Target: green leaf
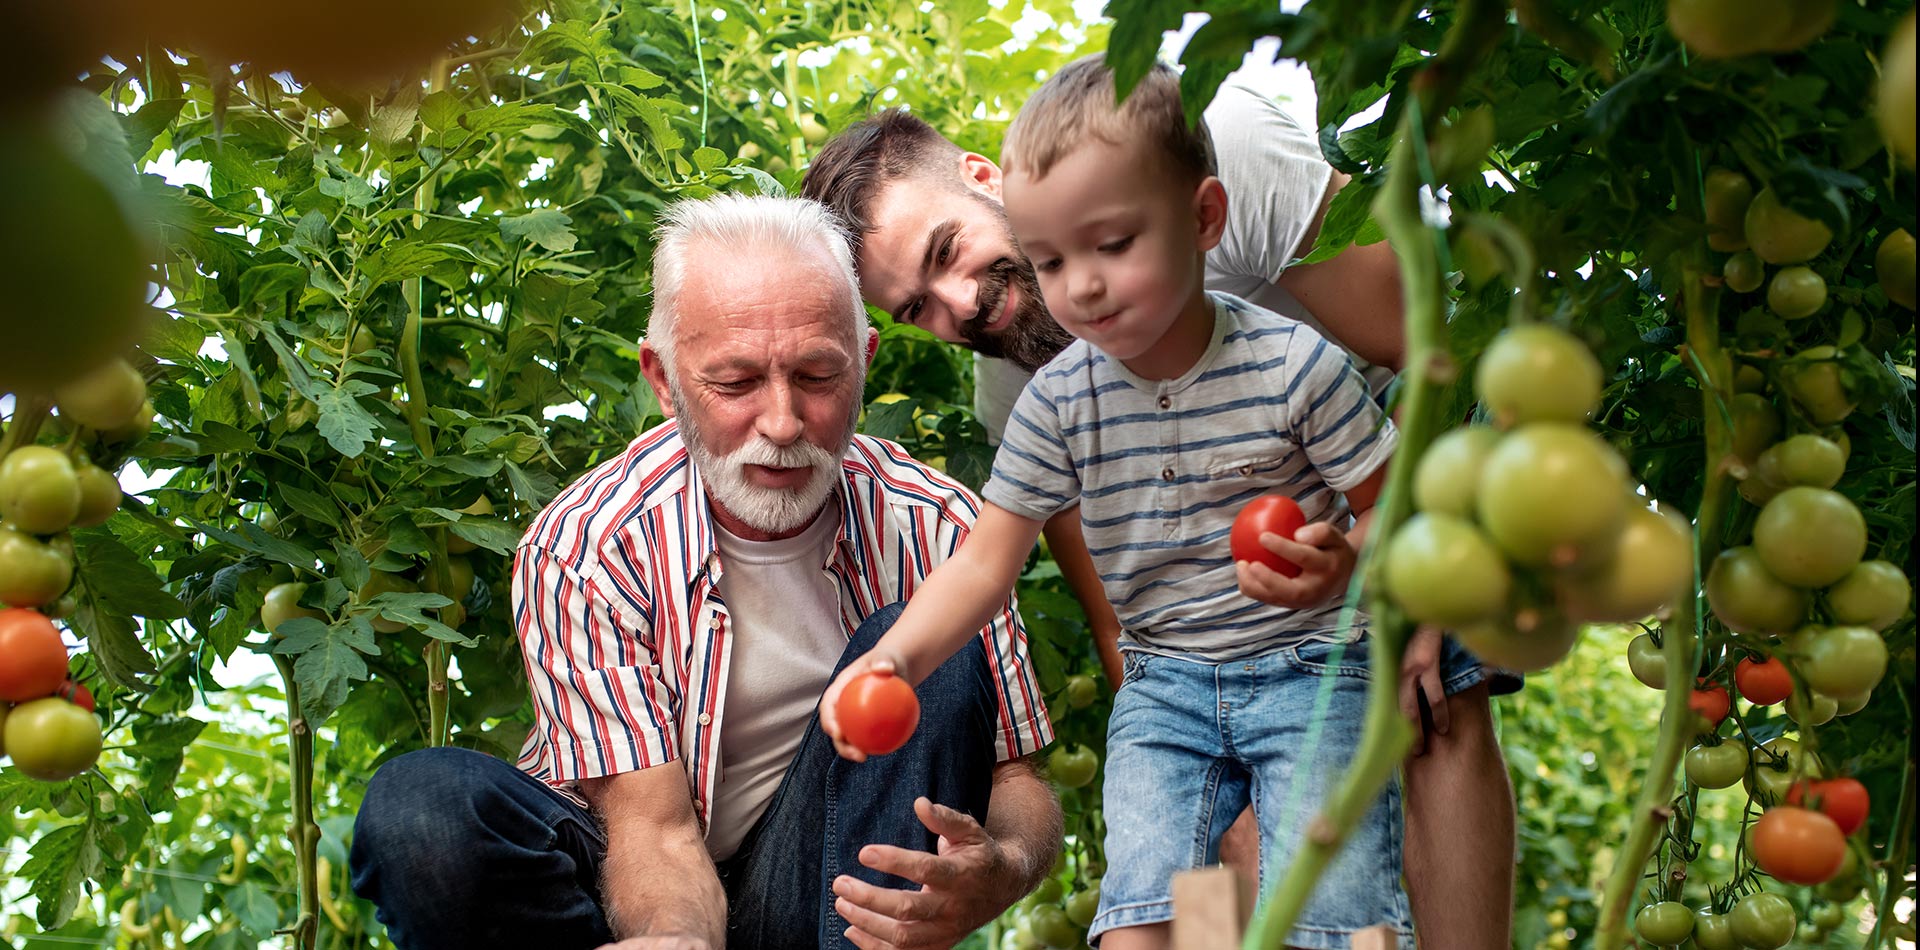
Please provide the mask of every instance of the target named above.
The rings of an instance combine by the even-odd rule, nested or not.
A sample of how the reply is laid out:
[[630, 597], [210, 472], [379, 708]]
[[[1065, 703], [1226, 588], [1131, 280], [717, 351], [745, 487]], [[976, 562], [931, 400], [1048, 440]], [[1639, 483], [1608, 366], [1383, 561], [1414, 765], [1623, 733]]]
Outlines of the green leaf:
[[370, 384], [355, 379], [339, 388], [324, 390], [316, 402], [320, 412], [318, 427], [321, 434], [336, 451], [346, 458], [357, 458], [372, 440], [378, 424], [357, 401], [356, 394], [364, 395], [377, 389]]
[[450, 531], [465, 540], [503, 555], [511, 555], [518, 544], [522, 531], [514, 526], [488, 517], [464, 514], [447, 508], [430, 507], [422, 509], [446, 520]]
[[719, 149], [706, 146], [702, 146], [694, 151], [691, 156], [692, 160], [697, 168], [704, 173], [726, 164], [727, 155]]
[[136, 740], [135, 744], [125, 749], [129, 754], [150, 759], [177, 757], [196, 739], [207, 726], [206, 722], [190, 718], [135, 719], [133, 731]]
[[342, 526], [341, 516], [337, 503], [325, 496], [291, 485], [280, 485], [279, 492], [281, 499], [292, 509], [302, 515], [337, 529]]
[[156, 575], [150, 561], [144, 560], [109, 533], [101, 530], [87, 530], [74, 535], [79, 572], [107, 605], [122, 613], [156, 619], [176, 619], [187, 616], [186, 607], [164, 589], [162, 579]]
[[561, 253], [572, 251], [578, 239], [571, 228], [572, 220], [560, 210], [552, 208], [542, 208], [517, 216], [500, 218], [500, 231], [509, 242], [530, 241], [550, 251]]
[[382, 618], [420, 630], [432, 638], [472, 647], [478, 642], [444, 624], [425, 611], [451, 606], [453, 601], [441, 595], [421, 592], [406, 593], [393, 592], [378, 595], [368, 602]]
[[283, 302], [287, 294], [300, 292], [307, 286], [309, 271], [307, 267], [292, 263], [264, 263], [249, 268], [239, 276], [239, 304], [243, 307], [261, 306], [270, 309]]
[[325, 254], [335, 241], [335, 235], [329, 217], [317, 210], [307, 212], [301, 217], [288, 241], [289, 245], [308, 253], [318, 255]]
[[88, 821], [57, 828], [41, 835], [31, 849], [29, 857], [17, 874], [32, 881], [27, 894], [37, 901], [35, 918], [42, 930], [55, 930], [65, 925], [76, 909], [82, 886], [86, 881], [101, 874], [104, 866], [96, 824]]
[[471, 264], [477, 260], [467, 248], [449, 244], [396, 241], [380, 248], [362, 259], [359, 266], [360, 280], [359, 292], [363, 295], [386, 283], [424, 275], [439, 265], [452, 261]]
[[370, 674], [362, 655], [377, 656], [382, 653], [364, 617], [329, 625], [315, 619], [302, 617], [283, 622], [275, 632], [280, 637], [271, 650], [274, 654], [295, 657], [295, 678], [299, 688], [301, 712], [315, 729], [344, 701], [353, 683], [366, 680]]
[[221, 894], [222, 902], [244, 929], [260, 940], [265, 941], [273, 938], [275, 930], [280, 926], [281, 914], [278, 905], [260, 884], [248, 879], [236, 887], [224, 890]]
[[210, 538], [279, 562], [304, 569], [311, 569], [318, 560], [314, 552], [306, 548], [270, 534], [250, 522], [239, 522], [234, 532], [196, 521], [192, 522], [195, 528]]
[[1337, 192], [1329, 205], [1315, 246], [1307, 256], [1289, 264], [1289, 266], [1318, 263], [1333, 258], [1350, 246], [1376, 243], [1385, 238], [1370, 213], [1372, 200], [1377, 188], [1363, 180], [1354, 180]]
[[1159, 54], [1163, 33], [1181, 28], [1189, 4], [1180, 0], [1109, 0], [1102, 14], [1115, 22], [1107, 44], [1106, 63], [1113, 72], [1117, 98], [1123, 100], [1147, 73]]

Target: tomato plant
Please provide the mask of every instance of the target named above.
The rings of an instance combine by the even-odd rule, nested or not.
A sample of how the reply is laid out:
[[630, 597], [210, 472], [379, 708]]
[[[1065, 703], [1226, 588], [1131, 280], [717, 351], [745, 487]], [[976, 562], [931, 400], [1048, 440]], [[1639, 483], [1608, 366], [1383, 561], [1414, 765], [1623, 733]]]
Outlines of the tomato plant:
[[1291, 497], [1269, 494], [1255, 499], [1244, 506], [1236, 516], [1230, 534], [1230, 551], [1234, 561], [1249, 561], [1263, 564], [1286, 577], [1297, 577], [1301, 570], [1298, 565], [1267, 550], [1259, 541], [1261, 535], [1270, 532], [1289, 539], [1305, 524], [1305, 517], [1298, 504]]
[[869, 672], [850, 681], [840, 695], [836, 708], [838, 718], [848, 742], [869, 755], [880, 755], [895, 751], [909, 739], [918, 723], [920, 708], [912, 687], [891, 673]]

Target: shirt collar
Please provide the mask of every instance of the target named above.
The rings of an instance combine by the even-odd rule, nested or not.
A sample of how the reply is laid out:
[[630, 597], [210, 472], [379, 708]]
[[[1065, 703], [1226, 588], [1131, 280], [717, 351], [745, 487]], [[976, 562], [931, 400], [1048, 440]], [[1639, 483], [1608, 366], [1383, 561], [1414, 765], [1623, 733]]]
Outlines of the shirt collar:
[[[717, 545], [718, 526], [713, 519], [711, 503], [705, 493], [704, 481], [689, 451], [687, 456], [685, 487], [678, 502], [682, 507], [683, 523], [694, 528], [693, 539], [700, 568], [689, 580], [689, 593], [697, 593], [702, 583], [716, 585], [722, 572]], [[841, 482], [834, 495], [841, 507], [841, 523], [825, 567], [857, 572], [861, 569], [862, 548], [860, 542], [857, 472], [850, 459], [854, 448], [851, 444], [841, 462]], [[667, 425], [678, 425], [676, 420], [668, 420]]]

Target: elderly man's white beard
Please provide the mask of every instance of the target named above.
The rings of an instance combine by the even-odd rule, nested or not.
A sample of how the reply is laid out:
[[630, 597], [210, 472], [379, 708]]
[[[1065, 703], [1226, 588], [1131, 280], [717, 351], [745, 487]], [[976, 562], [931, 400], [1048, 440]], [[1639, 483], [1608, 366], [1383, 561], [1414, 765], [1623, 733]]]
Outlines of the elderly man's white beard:
[[[727, 455], [715, 456], [709, 450], [676, 386], [671, 394], [684, 443], [712, 502], [756, 530], [776, 534], [794, 531], [807, 525], [827, 502], [839, 480], [842, 458], [851, 438], [851, 429], [836, 453], [803, 439], [783, 448], [759, 435]], [[769, 489], [750, 483], [744, 470], [747, 465], [812, 469], [811, 477], [797, 489]]]

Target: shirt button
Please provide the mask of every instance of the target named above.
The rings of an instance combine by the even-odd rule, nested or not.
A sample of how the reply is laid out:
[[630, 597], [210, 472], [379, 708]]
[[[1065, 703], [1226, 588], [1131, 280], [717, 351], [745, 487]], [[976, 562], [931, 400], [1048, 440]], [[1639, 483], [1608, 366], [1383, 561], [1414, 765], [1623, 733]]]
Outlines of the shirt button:
[[702, 725], [711, 725], [711, 715], [703, 713], [698, 716], [698, 722]]
[[1160, 476], [1166, 481], [1172, 481], [1175, 477], [1174, 472], [1171, 468], [1164, 468]]
[[1250, 476], [1252, 473], [1252, 467], [1249, 465], [1244, 465], [1239, 468], [1239, 473], [1245, 476]]
[[1171, 400], [1169, 396], [1162, 395], [1159, 399], [1158, 404], [1160, 408], [1165, 409], [1170, 408], [1171, 404]]

